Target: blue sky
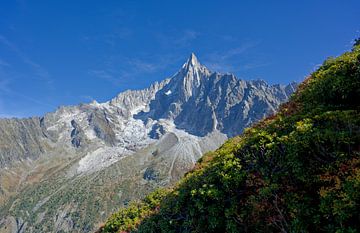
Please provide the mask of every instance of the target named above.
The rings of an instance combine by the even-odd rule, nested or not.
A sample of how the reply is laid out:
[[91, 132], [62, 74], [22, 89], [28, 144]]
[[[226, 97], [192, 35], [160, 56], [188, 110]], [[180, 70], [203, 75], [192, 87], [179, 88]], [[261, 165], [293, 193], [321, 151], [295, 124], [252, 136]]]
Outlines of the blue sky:
[[176, 72], [193, 51], [200, 61], [214, 71], [230, 72], [243, 79], [263, 79], [271, 83], [287, 83], [291, 81], [300, 81], [328, 56], [336, 56], [351, 48], [352, 39], [360, 36], [360, 0], [346, 0], [262, 1], [247, 0], [241, 1], [193, 1], [187, 0], [161, 1], [151, 0], [126, 1], [58, 0], [54, 1], [36, 0], [2, 0], [0, 6], [0, 117], [41, 115], [54, 110], [61, 105], [77, 104], [95, 99], [99, 102], [106, 101], [125, 89], [137, 89], [149, 86], [152, 82], [169, 77]]

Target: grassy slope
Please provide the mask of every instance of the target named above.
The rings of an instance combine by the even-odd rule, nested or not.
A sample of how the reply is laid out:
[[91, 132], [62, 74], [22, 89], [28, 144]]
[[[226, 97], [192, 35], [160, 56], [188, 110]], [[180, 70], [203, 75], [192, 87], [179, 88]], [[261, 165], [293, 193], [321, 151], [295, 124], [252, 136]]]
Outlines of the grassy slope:
[[353, 50], [344, 54], [337, 58], [330, 58], [300, 86], [298, 90], [288, 103], [283, 105], [277, 115], [264, 120], [251, 128], [247, 129], [243, 135], [231, 139], [214, 152], [206, 154], [198, 163], [195, 169], [189, 173], [173, 188], [152, 193], [141, 202], [135, 202], [111, 216], [101, 231], [106, 232], [360, 232], [360, 103], [360, 46], [354, 46]]

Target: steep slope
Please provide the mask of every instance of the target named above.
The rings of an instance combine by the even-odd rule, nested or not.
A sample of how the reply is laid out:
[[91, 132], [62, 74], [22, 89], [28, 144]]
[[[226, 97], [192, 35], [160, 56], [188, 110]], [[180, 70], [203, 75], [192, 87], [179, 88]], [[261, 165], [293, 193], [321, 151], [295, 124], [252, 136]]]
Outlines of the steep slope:
[[40, 118], [20, 119], [0, 119], [0, 231], [31, 232], [67, 232], [74, 231], [89, 232], [93, 229], [120, 205], [124, 205], [133, 199], [140, 198], [154, 189], [172, 184], [190, 170], [203, 153], [215, 149], [225, 141], [228, 137], [240, 132], [254, 122], [275, 111], [281, 103], [285, 101], [295, 88], [295, 84], [271, 86], [262, 81], [250, 81], [238, 80], [232, 75], [211, 72], [192, 54], [188, 60], [174, 76], [159, 83], [155, 83], [146, 89], [126, 91], [106, 103], [93, 102], [76, 106], [65, 106]]
[[110, 218], [102, 229], [101, 232], [360, 232], [360, 226], [360, 52], [360, 45], [337, 58], [330, 58], [302, 84], [290, 101], [282, 106], [279, 113], [262, 121], [251, 128], [247, 129], [242, 135], [229, 140], [217, 150], [203, 156], [198, 162], [194, 170], [190, 172], [172, 189], [162, 189], [150, 194], [141, 202], [133, 202], [126, 208], [121, 209]]

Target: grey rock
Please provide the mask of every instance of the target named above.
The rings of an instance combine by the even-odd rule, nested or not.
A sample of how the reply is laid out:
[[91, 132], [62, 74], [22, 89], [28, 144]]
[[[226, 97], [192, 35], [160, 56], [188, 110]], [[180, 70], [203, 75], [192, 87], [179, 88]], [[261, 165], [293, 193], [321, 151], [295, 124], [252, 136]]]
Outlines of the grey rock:
[[71, 123], [74, 129], [71, 132], [71, 142], [74, 147], [79, 148], [83, 143], [84, 137], [85, 139], [84, 133], [80, 126], [77, 124], [75, 120], [72, 120]]
[[150, 109], [146, 112], [144, 111], [136, 115], [135, 118], [146, 120], [149, 118], [156, 119], [166, 118], [173, 119], [177, 127], [197, 136], [204, 136], [214, 130], [218, 130], [230, 137], [241, 133], [243, 129], [250, 126], [253, 122], [261, 119], [267, 115], [274, 113], [281, 103], [287, 100], [296, 87], [295, 82], [286, 86], [280, 85], [268, 85], [264, 80], [248, 81], [237, 79], [234, 75], [228, 74], [213, 73], [204, 66], [200, 64], [193, 53], [182, 68], [169, 82], [164, 88], [156, 93], [155, 99], [150, 102]]
[[143, 178], [143, 179], [151, 181], [149, 180], [157, 180], [158, 176], [158, 174], [154, 169], [154, 168], [149, 167], [147, 168], [146, 169], [144, 173]]

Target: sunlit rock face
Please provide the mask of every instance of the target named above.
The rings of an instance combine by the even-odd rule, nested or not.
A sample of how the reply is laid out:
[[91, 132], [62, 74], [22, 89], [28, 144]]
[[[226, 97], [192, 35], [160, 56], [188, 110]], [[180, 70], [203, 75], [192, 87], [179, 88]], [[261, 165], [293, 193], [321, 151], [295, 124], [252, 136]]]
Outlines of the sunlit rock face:
[[186, 172], [190, 170], [203, 153], [215, 149], [229, 137], [239, 134], [253, 123], [274, 112], [295, 90], [296, 84], [282, 85], [269, 85], [262, 80], [248, 81], [237, 79], [234, 75], [212, 72], [200, 63], [193, 53], [178, 72], [168, 79], [158, 82], [143, 90], [131, 90], [123, 92], [108, 102], [102, 103], [93, 102], [76, 106], [66, 106], [44, 116], [25, 119], [0, 119], [0, 232], [90, 232], [120, 206], [125, 205], [131, 200], [141, 197], [158, 187], [169, 185], [176, 181]]

